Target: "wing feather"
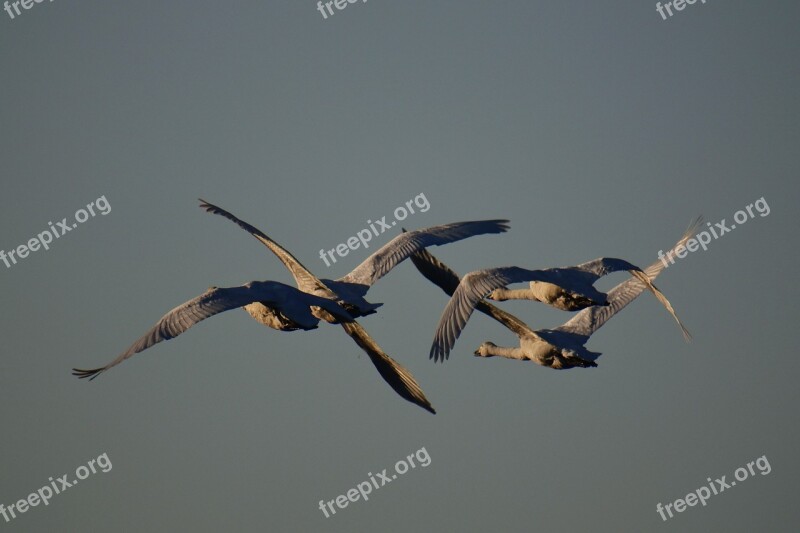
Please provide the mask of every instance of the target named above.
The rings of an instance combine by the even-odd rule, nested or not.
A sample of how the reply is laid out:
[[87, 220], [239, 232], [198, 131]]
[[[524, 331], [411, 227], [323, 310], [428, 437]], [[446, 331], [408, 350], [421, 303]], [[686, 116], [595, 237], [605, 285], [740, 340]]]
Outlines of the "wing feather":
[[354, 321], [341, 324], [346, 333], [365, 351], [383, 379], [390, 385], [395, 392], [408, 401], [415, 404], [432, 413], [436, 412], [411, 373], [401, 365], [387, 355], [358, 322]]
[[289, 297], [305, 299], [309, 305], [318, 305], [322, 299], [304, 293], [292, 287], [276, 282], [252, 282], [243, 286], [224, 288], [211, 288], [201, 295], [178, 306], [167, 313], [146, 333], [130, 346], [127, 350], [105, 366], [92, 369], [73, 369], [73, 375], [80, 377], [93, 379], [103, 372], [121, 363], [135, 354], [147, 349], [160, 342], [174, 338], [183, 333], [196, 324], [217, 314], [244, 306], [257, 301], [275, 301], [278, 305]]
[[[562, 331], [588, 337], [596, 331], [612, 317], [629, 304], [648, 288], [643, 281], [634, 277], [627, 280], [617, 285], [608, 292], [608, 305], [590, 307], [580, 311], [564, 324], [555, 330]], [[681, 238], [670, 251], [674, 252], [677, 247], [685, 244], [697, 231], [702, 222], [702, 217], [698, 217], [690, 225]], [[665, 267], [663, 261], [659, 260], [644, 269], [644, 273], [651, 282], [662, 272]]]
[[474, 236], [483, 234], [502, 233], [507, 231], [509, 227], [509, 220], [491, 220], [458, 222], [402, 233], [394, 238], [366, 259], [352, 271], [337, 281], [371, 286], [398, 264], [414, 253], [429, 246], [436, 246], [454, 242]]
[[[452, 296], [461, 280], [460, 276], [428, 251], [424, 249], [417, 252], [410, 257], [413, 264], [424, 277], [439, 287], [448, 295]], [[518, 336], [529, 335], [535, 335], [535, 331], [517, 317], [484, 300], [477, 302], [475, 309], [495, 319]]]
[[222, 216], [233, 222], [249, 233], [272, 251], [290, 272], [294, 278], [298, 288], [305, 292], [313, 292], [318, 290], [326, 292], [328, 297], [335, 298], [336, 296], [323, 282], [312, 273], [296, 258], [287, 250], [258, 229], [248, 223], [241, 220], [229, 212], [200, 198], [200, 207], [210, 213]]

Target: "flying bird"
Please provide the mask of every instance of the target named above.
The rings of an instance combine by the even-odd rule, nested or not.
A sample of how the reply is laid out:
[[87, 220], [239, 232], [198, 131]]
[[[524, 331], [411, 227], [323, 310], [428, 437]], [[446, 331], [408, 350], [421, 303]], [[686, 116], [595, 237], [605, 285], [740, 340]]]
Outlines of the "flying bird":
[[[534, 280], [542, 284], [535, 289], [540, 297], [544, 293], [549, 297], [541, 300], [562, 309], [584, 309], [588, 307], [608, 305], [607, 295], [595, 289], [592, 284], [601, 277], [615, 271], [626, 270], [645, 284], [665, 306], [675, 319], [688, 341], [689, 333], [678, 318], [668, 300], [650, 281], [640, 268], [624, 260], [612, 258], [601, 258], [575, 267], [566, 267], [537, 270], [529, 270], [517, 267], [504, 267], [481, 270], [468, 273], [461, 280], [458, 287], [443, 312], [435, 334], [429, 357], [437, 361], [441, 361], [448, 357], [449, 353], [470, 317], [476, 304], [499, 287], [512, 283]], [[544, 287], [544, 291], [537, 290]]]
[[132, 356], [162, 341], [174, 338], [202, 320], [231, 309], [243, 308], [258, 322], [271, 328], [283, 331], [308, 330], [317, 328], [320, 320], [341, 324], [346, 333], [365, 351], [383, 379], [403, 398], [435, 414], [434, 409], [411, 373], [384, 352], [361, 325], [355, 322], [351, 313], [333, 299], [309, 293], [279, 282], [271, 281], [254, 281], [239, 287], [222, 288], [212, 287], [201, 295], [175, 308], [162, 317], [148, 332], [130, 346], [127, 350], [105, 366], [92, 369], [73, 369], [73, 375], [82, 378], [94, 379], [98, 375]]
[[[606, 294], [595, 289], [593, 285], [599, 278], [614, 272], [627, 271], [645, 281], [647, 281], [640, 268], [622, 259], [603, 257], [578, 265], [541, 270], [528, 270], [517, 267], [503, 267], [484, 270], [468, 274], [482, 278], [491, 277], [493, 284], [506, 279], [508, 283], [530, 282], [528, 289], [508, 289], [506, 287], [494, 288], [486, 297], [491, 300], [502, 301], [514, 299], [534, 300], [565, 311], [575, 311], [597, 305], [607, 305]], [[566, 286], [562, 286], [541, 279], [543, 271], [548, 278], [551, 274]]]
[[91, 369], [73, 369], [73, 375], [90, 380], [134, 355], [162, 341], [175, 338], [202, 320], [226, 311], [242, 307], [258, 322], [273, 328], [286, 331], [315, 329], [320, 319], [311, 313], [310, 306], [317, 306], [337, 319], [348, 334], [366, 353], [384, 380], [403, 398], [435, 414], [435, 411], [411, 373], [385, 353], [361, 326], [346, 311], [333, 301], [305, 293], [293, 287], [275, 281], [255, 281], [239, 287], [222, 288], [212, 287], [203, 294], [177, 307], [166, 314], [145, 334], [114, 360], [102, 367]]
[[[555, 368], [567, 368], [573, 366], [595, 366], [592, 362], [597, 355], [582, 348], [591, 333], [585, 333], [585, 339], [578, 343], [574, 337], [564, 334], [568, 325], [571, 329], [589, 317], [605, 316], [604, 320], [598, 322], [597, 328], [631, 300], [622, 302], [620, 289], [625, 283], [619, 285], [606, 295], [595, 290], [592, 283], [601, 276], [616, 270], [630, 270], [634, 277], [626, 282], [638, 289], [634, 297], [647, 288], [667, 307], [688, 340], [689, 333], [677, 317], [668, 301], [651, 282], [664, 267], [660, 261], [644, 271], [622, 260], [603, 258], [578, 266], [534, 271], [510, 267], [467, 274], [463, 279], [424, 249], [411, 257], [412, 261], [420, 272], [452, 297], [442, 316], [431, 350], [431, 357], [435, 360], [446, 358], [456, 339], [475, 308], [501, 322], [521, 338], [521, 349], [502, 349], [486, 342], [479, 350], [484, 356], [517, 354]], [[584, 309], [563, 326], [554, 330], [539, 330], [535, 332], [519, 319], [482, 300], [497, 287], [520, 280], [527, 281], [533, 278], [542, 283], [557, 286], [561, 294], [555, 300], [561, 308], [576, 308], [582, 304]], [[696, 220], [680, 242], [686, 242], [698, 225]], [[558, 346], [561, 350], [554, 350], [552, 346]], [[578, 357], [579, 352], [587, 357]]]

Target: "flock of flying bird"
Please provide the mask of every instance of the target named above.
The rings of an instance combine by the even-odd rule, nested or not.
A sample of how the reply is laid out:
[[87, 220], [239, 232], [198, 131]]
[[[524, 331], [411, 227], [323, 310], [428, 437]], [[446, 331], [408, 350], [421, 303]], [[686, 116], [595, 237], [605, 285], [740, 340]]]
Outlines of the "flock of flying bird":
[[[224, 288], [212, 287], [201, 295], [171, 310], [127, 350], [105, 366], [89, 370], [73, 369], [74, 376], [90, 379], [157, 343], [174, 338], [202, 320], [231, 309], [242, 308], [261, 324], [282, 331], [309, 330], [317, 328], [320, 320], [342, 326], [345, 331], [368, 356], [384, 380], [403, 398], [431, 412], [435, 411], [410, 372], [386, 354], [355, 319], [375, 313], [382, 304], [370, 303], [364, 298], [370, 287], [406, 258], [410, 258], [421, 274], [451, 296], [436, 330], [429, 356], [437, 362], [446, 359], [475, 308], [499, 322], [519, 337], [519, 347], [501, 347], [486, 341], [473, 353], [477, 356], [529, 360], [550, 368], [594, 367], [599, 354], [586, 349], [585, 344], [593, 333], [646, 289], [652, 292], [677, 322], [686, 340], [690, 337], [668, 300], [652, 283], [665, 266], [658, 260], [644, 270], [622, 259], [602, 257], [576, 266], [530, 270], [517, 267], [492, 268], [471, 272], [461, 277], [427, 251], [427, 247], [451, 243], [477, 235], [504, 233], [510, 228], [508, 220], [485, 220], [453, 223], [402, 233], [374, 253], [347, 275], [336, 280], [319, 279], [288, 251], [261, 231], [224, 210], [201, 199], [200, 207], [210, 213], [225, 217], [249, 233], [272, 251], [295, 278], [296, 288], [276, 281], [253, 281], [241, 286]], [[486, 299], [497, 301], [512, 299], [535, 300], [565, 311], [580, 311], [556, 329], [534, 330], [518, 318], [490, 303]], [[624, 270], [633, 276], [604, 294], [592, 286], [602, 276]], [[670, 251], [684, 244], [696, 231], [701, 221], [698, 217]], [[507, 289], [508, 284], [528, 282], [526, 289]]]

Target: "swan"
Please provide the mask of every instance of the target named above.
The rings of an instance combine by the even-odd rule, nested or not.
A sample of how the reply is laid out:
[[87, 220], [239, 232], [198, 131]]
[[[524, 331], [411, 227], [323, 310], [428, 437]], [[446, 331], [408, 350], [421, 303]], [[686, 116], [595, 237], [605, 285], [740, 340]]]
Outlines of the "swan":
[[274, 329], [285, 331], [317, 329], [320, 319], [341, 324], [345, 332], [365, 351], [383, 379], [403, 398], [434, 414], [435, 410], [410, 372], [386, 354], [368, 333], [344, 307], [331, 298], [308, 293], [291, 286], [276, 281], [254, 281], [241, 286], [225, 288], [211, 287], [203, 294], [178, 306], [166, 314], [146, 333], [115, 359], [104, 366], [92, 369], [73, 369], [73, 375], [90, 380], [134, 355], [162, 341], [171, 339], [181, 334], [200, 321], [225, 311], [242, 307], [258, 322]]
[[[370, 303], [363, 298], [371, 286], [393, 268], [415, 252], [427, 247], [450, 243], [481, 234], [506, 232], [509, 228], [509, 220], [491, 220], [460, 222], [448, 224], [402, 233], [372, 254], [348, 274], [336, 280], [322, 279], [318, 278], [287, 250], [255, 227], [241, 220], [229, 212], [200, 198], [200, 207], [210, 213], [222, 216], [235, 223], [269, 248], [279, 259], [294, 277], [297, 287], [302, 291], [338, 301], [355, 318], [375, 313], [382, 303]], [[329, 321], [330, 316], [322, 318]]]
[[[383, 379], [403, 398], [435, 414], [435, 410], [410, 372], [386, 354], [360, 325], [338, 304], [328, 299], [309, 294], [279, 282], [269, 281], [253, 281], [242, 286], [225, 288], [211, 287], [203, 294], [180, 305], [167, 313], [146, 333], [114, 360], [102, 367], [91, 369], [73, 369], [73, 375], [91, 380], [134, 355], [162, 341], [175, 338], [202, 320], [226, 311], [242, 307], [258, 322], [273, 328], [288, 331], [299, 329], [308, 330], [317, 328], [319, 320], [309, 309], [313, 306], [317, 306], [338, 320], [348, 335], [365, 351]], [[271, 312], [264, 314], [265, 309]]]
[[[519, 347], [501, 347], [486, 341], [474, 352], [474, 356], [485, 357], [498, 356], [513, 359], [533, 361], [540, 365], [556, 369], [597, 366], [595, 360], [602, 354], [589, 351], [584, 345], [595, 331], [652, 285], [652, 281], [664, 270], [664, 264], [659, 259], [643, 271], [647, 282], [635, 276], [619, 284], [608, 292], [604, 305], [592, 306], [584, 308], [563, 325], [551, 330], [547, 329], [534, 330], [517, 317], [483, 300], [477, 301], [475, 308], [500, 322], [519, 337]], [[462, 278], [425, 249], [412, 255], [411, 260], [421, 274], [438, 286], [452, 297], [462, 285]], [[700, 216], [692, 223], [672, 250], [684, 245], [697, 231], [703, 220]]]
[[547, 303], [556, 303], [556, 307], [569, 310], [608, 305], [607, 295], [595, 289], [592, 284], [602, 276], [616, 271], [627, 270], [650, 289], [674, 317], [687, 340], [691, 337], [688, 331], [678, 318], [668, 300], [650, 281], [640, 268], [624, 260], [613, 258], [600, 258], [593, 261], [572, 267], [553, 268], [541, 270], [529, 270], [518, 267], [506, 267], [487, 269], [471, 272], [465, 275], [444, 310], [435, 334], [429, 356], [436, 361], [441, 361], [448, 357], [449, 353], [470, 317], [477, 303], [497, 288], [512, 283], [535, 280], [542, 283], [546, 291], [540, 291], [539, 295], [545, 294], [551, 298], [542, 298]]
[[[564, 311], [575, 311], [597, 305], [607, 305], [606, 294], [594, 289], [593, 284], [596, 280], [610, 273], [627, 270], [644, 281], [640, 268], [622, 259], [602, 257], [579, 265], [546, 270], [546, 272], [561, 273], [569, 277], [566, 281], [572, 289], [567, 289], [551, 282], [538, 280], [530, 281], [528, 289], [508, 289], [504, 287], [494, 289], [485, 297], [495, 301], [517, 300], [521, 299], [538, 301]], [[533, 277], [539, 277], [541, 271], [531, 271], [515, 267], [506, 267], [479, 271], [482, 278], [495, 275], [506, 276], [510, 283], [526, 281]]]

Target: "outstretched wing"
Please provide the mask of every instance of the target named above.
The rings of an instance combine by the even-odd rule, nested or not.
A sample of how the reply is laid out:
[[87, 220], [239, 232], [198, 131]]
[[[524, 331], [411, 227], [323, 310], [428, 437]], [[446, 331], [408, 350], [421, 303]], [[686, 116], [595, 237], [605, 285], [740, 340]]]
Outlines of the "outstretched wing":
[[200, 207], [210, 213], [222, 216], [230, 220], [249, 233], [271, 250], [292, 274], [299, 289], [305, 292], [312, 292], [319, 290], [327, 292], [329, 297], [336, 298], [335, 294], [318, 278], [314, 275], [297, 259], [288, 251], [265, 234], [253, 226], [241, 220], [229, 212], [200, 198]]
[[503, 233], [509, 229], [509, 220], [490, 220], [459, 222], [431, 227], [402, 233], [374, 253], [348, 274], [336, 281], [371, 286], [398, 264], [414, 253], [427, 247], [445, 244], [482, 234]]
[[632, 275], [644, 284], [646, 288], [652, 292], [657, 299], [668, 311], [674, 319], [680, 328], [685, 339], [690, 340], [691, 336], [677, 315], [668, 299], [652, 282], [644, 272], [637, 266], [618, 258], [602, 257], [579, 265], [574, 268], [590, 273], [598, 278], [611, 273], [625, 270], [629, 271]]
[[[211, 288], [201, 295], [175, 308], [162, 317], [154, 326], [123, 353], [105, 366], [89, 370], [73, 369], [73, 375], [83, 378], [94, 379], [97, 375], [122, 362], [133, 355], [153, 346], [159, 342], [171, 339], [181, 334], [199, 322], [217, 314], [244, 306], [257, 301], [273, 301], [279, 304], [290, 298], [301, 298], [309, 305], [327, 305], [332, 302], [304, 293], [292, 287], [276, 282], [252, 282], [242, 286], [226, 288]], [[339, 314], [345, 313], [342, 309]]]
[[[556, 330], [588, 337], [596, 331], [612, 317], [639, 296], [648, 287], [641, 279], [631, 278], [616, 286], [608, 292], [608, 306], [595, 306], [583, 309]], [[674, 253], [676, 248], [685, 244], [697, 231], [702, 222], [702, 217], [698, 217], [689, 227], [680, 239], [670, 251]], [[651, 282], [664, 270], [665, 264], [659, 259], [644, 270], [645, 277]]]
[[341, 324], [346, 333], [365, 351], [376, 368], [385, 381], [402, 397], [408, 401], [413, 403], [434, 414], [436, 412], [410, 372], [386, 354], [358, 322], [353, 321]]
[[[428, 251], [423, 249], [412, 255], [410, 259], [420, 273], [431, 282], [438, 286], [449, 296], [453, 295], [461, 280], [460, 276]], [[493, 318], [519, 336], [527, 335], [536, 336], [535, 332], [526, 324], [517, 317], [493, 305], [485, 300], [481, 300], [476, 305], [475, 309]]]

